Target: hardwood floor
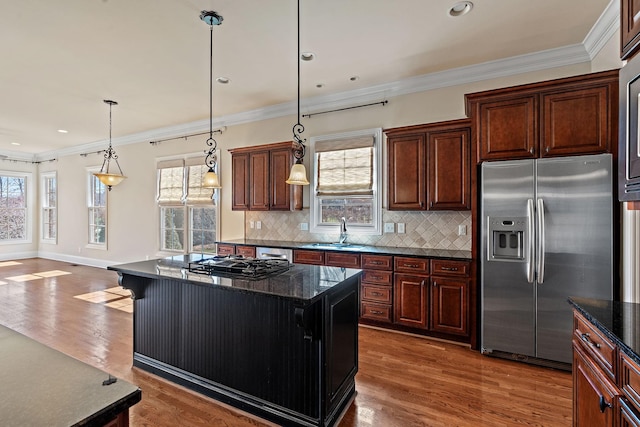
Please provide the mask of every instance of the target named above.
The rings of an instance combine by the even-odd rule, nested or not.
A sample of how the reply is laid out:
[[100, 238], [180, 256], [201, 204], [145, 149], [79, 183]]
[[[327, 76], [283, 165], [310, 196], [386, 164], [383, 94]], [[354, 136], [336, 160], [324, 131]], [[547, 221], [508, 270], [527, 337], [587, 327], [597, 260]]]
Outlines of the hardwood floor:
[[[360, 327], [359, 373], [356, 378], [357, 397], [340, 423], [340, 427], [367, 426], [377, 427], [436, 426], [570, 426], [572, 419], [572, 385], [570, 373], [487, 357], [461, 346], [414, 336]], [[131, 426], [260, 426], [269, 425], [255, 418], [132, 367], [132, 314], [108, 306], [103, 302], [91, 302], [75, 296], [117, 287], [117, 274], [107, 270], [41, 259], [16, 260], [21, 264], [0, 263], [0, 323], [49, 346], [139, 386], [142, 391], [142, 401], [130, 409]], [[6, 278], [36, 273], [27, 281]], [[43, 278], [52, 271], [72, 273]]]

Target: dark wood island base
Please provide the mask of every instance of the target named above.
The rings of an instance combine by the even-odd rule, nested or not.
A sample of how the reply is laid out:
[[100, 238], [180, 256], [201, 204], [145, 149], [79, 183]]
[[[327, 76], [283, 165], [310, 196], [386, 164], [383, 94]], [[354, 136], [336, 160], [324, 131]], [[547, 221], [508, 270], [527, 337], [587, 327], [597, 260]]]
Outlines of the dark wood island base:
[[286, 272], [261, 280], [236, 279], [190, 273], [184, 263], [174, 258], [121, 265], [108, 268], [118, 271], [121, 286], [132, 291], [134, 299], [134, 365], [227, 404], [281, 425], [304, 426], [334, 426], [355, 395], [355, 377], [358, 367], [358, 294], [360, 270], [295, 264]]

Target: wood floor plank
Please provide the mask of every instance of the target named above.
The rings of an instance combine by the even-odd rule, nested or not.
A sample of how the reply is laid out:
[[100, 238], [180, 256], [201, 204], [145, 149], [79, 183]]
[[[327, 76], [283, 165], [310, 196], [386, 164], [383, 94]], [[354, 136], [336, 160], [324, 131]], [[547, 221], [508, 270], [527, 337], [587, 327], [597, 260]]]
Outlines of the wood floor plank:
[[[360, 326], [359, 359], [359, 372], [356, 378], [356, 398], [340, 423], [340, 427], [483, 426], [533, 426], [556, 427], [571, 425], [572, 382], [570, 373], [484, 356], [460, 345]], [[270, 424], [140, 370], [132, 367], [132, 314], [107, 306], [105, 301], [100, 303], [73, 298], [78, 295], [105, 290], [118, 286], [116, 273], [107, 270], [42, 259], [29, 259], [0, 265], [0, 289], [0, 323], [49, 346], [137, 385], [142, 389], [142, 401], [130, 409], [131, 426], [264, 426]], [[5, 279], [9, 277], [52, 271], [72, 273], [20, 282]]]

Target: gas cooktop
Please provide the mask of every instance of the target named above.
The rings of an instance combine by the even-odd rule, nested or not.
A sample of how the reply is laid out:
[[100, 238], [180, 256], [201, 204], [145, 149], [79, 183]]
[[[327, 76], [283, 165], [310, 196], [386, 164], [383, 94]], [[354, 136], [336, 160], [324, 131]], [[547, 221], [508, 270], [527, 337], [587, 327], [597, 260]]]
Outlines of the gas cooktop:
[[290, 265], [289, 261], [285, 259], [261, 259], [246, 257], [239, 255], [228, 255], [224, 256], [216, 256], [189, 263], [189, 272], [234, 278], [257, 280], [265, 278], [285, 271], [289, 269]]

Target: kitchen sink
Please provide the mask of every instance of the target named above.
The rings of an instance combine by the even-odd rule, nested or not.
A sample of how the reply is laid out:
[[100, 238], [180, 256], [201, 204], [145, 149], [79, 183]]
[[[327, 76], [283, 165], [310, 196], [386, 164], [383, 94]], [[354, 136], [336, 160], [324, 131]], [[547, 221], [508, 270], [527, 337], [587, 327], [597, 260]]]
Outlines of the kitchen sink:
[[306, 248], [321, 249], [329, 249], [350, 250], [360, 250], [365, 249], [365, 246], [353, 244], [345, 243], [313, 243], [305, 246]]

